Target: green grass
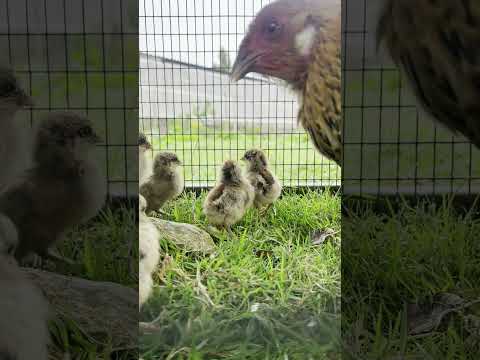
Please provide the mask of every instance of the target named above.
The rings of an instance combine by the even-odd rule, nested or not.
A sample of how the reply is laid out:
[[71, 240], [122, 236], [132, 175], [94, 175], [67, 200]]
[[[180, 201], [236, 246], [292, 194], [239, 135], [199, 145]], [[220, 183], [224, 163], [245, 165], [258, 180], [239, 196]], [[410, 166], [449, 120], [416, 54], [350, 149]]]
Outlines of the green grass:
[[[340, 229], [340, 198], [331, 194], [308, 191], [302, 194], [286, 193], [265, 216], [259, 216], [258, 211], [252, 208], [240, 223], [233, 227], [234, 238], [230, 238], [225, 234], [216, 239], [217, 249], [213, 255], [205, 257], [188, 253], [171, 245], [163, 244], [163, 249], [173, 258], [163, 281], [157, 281], [153, 296], [140, 315], [143, 321], [155, 320], [161, 329], [158, 333], [141, 338], [141, 351], [143, 359], [263, 359], [324, 359], [338, 352], [340, 281], [340, 247], [338, 239], [327, 241], [321, 248], [311, 245], [310, 234], [314, 229]], [[207, 224], [201, 212], [203, 195], [188, 194], [168, 205], [165, 210], [171, 220], [190, 223], [206, 228]]]
[[480, 316], [480, 307], [475, 307], [447, 318], [437, 330], [422, 336], [409, 335], [407, 331], [407, 304], [428, 304], [435, 295], [447, 292], [458, 295], [468, 300], [480, 299], [480, 243], [477, 238], [480, 231], [480, 220], [472, 218], [472, 213], [457, 213], [451, 205], [450, 199], [446, 199], [440, 204], [426, 202], [414, 207], [404, 205], [400, 211], [382, 216], [364, 208], [342, 220], [342, 319], [343, 333], [349, 355], [343, 358], [350, 359], [478, 359], [479, 348], [474, 346], [467, 340], [469, 335], [461, 322], [466, 314]]
[[217, 178], [218, 168], [226, 159], [240, 160], [246, 150], [255, 147], [259, 147], [267, 151], [273, 169], [281, 181], [286, 185], [294, 186], [307, 183], [321, 185], [339, 185], [340, 171], [336, 164], [319, 155], [312, 145], [308, 135], [304, 132], [285, 134], [262, 134], [257, 130], [253, 130], [234, 132], [222, 129], [215, 129], [206, 127], [199, 121], [195, 119], [185, 119], [169, 123], [168, 134], [159, 136], [155, 135], [149, 137], [155, 150], [167, 150], [176, 152], [183, 161], [186, 181], [188, 185], [212, 186]]
[[123, 206], [115, 210], [107, 208], [89, 222], [70, 231], [66, 237], [66, 241], [62, 242], [58, 248], [63, 255], [81, 263], [84, 267], [85, 272], [80, 276], [86, 279], [98, 281], [107, 281], [117, 283], [136, 288], [138, 284], [137, 272], [138, 260], [138, 232], [135, 217], [136, 208]]
[[[138, 285], [138, 232], [135, 218], [137, 207], [122, 206], [116, 209], [106, 209], [88, 223], [70, 231], [66, 236], [65, 240], [58, 245], [58, 249], [61, 254], [82, 264], [85, 268], [81, 273], [69, 271], [54, 271], [95, 281], [104, 281], [113, 282], [137, 289]], [[69, 352], [72, 359], [111, 359], [128, 360], [137, 357], [137, 352], [129, 349], [114, 349], [112, 341], [107, 334], [87, 334], [80, 326], [71, 319], [61, 316], [51, 322], [50, 327], [52, 342], [53, 359], [64, 359], [62, 353]]]

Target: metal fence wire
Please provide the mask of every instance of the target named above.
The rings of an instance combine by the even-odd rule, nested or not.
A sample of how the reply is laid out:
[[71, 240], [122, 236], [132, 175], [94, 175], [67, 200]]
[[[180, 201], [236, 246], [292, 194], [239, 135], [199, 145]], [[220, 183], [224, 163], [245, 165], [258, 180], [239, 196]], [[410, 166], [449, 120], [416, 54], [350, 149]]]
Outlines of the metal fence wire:
[[342, 55], [343, 105], [344, 127], [344, 159], [342, 185], [345, 194], [440, 194], [451, 193], [472, 194], [480, 192], [480, 152], [462, 137], [452, 136], [451, 132], [438, 125], [419, 107], [405, 80], [383, 51], [376, 52], [375, 29], [379, 11], [384, 2], [383, 0], [342, 0]]
[[246, 150], [253, 147], [261, 148], [266, 151], [276, 174], [285, 186], [340, 186], [340, 172], [336, 164], [325, 159], [316, 152], [304, 130], [297, 125], [296, 115], [298, 107], [296, 96], [280, 83], [253, 74], [236, 84], [229, 81], [229, 71], [237, 52], [238, 46], [255, 14], [270, 1], [260, 0], [182, 0], [176, 1], [140, 0], [140, 61], [139, 128], [153, 144], [152, 156], [159, 151], [174, 151], [184, 163], [185, 183], [187, 187], [201, 188], [212, 186], [217, 178], [219, 166], [227, 159], [239, 160]]
[[18, 112], [18, 120], [28, 128], [47, 113], [53, 111], [72, 111], [88, 117], [103, 140], [98, 149], [98, 156], [106, 175], [105, 185], [110, 196], [130, 196], [138, 193], [138, 144], [138, 3], [134, 0], [86, 0], [78, 1], [56, 0], [0, 0], [0, 66], [11, 68], [28, 94], [32, 96], [35, 104], [30, 110]]

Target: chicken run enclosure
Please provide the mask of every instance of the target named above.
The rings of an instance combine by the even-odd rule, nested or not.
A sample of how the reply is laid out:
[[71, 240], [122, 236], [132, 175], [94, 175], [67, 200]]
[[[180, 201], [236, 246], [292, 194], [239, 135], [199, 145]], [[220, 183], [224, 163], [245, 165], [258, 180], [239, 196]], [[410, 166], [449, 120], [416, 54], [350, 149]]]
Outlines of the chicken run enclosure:
[[17, 117], [27, 131], [48, 113], [54, 111], [71, 111], [88, 117], [102, 140], [98, 147], [97, 157], [105, 175], [105, 185], [110, 196], [122, 198], [134, 196], [138, 193], [137, 119], [138, 111], [138, 2], [129, 0], [107, 0], [77, 1], [51, 0], [29, 1], [0, 0], [0, 66], [12, 69], [27, 94], [31, 95], [35, 105], [18, 113]]
[[377, 53], [376, 42], [376, 25], [383, 0], [343, 0], [342, 5], [342, 77], [344, 132], [344, 161], [342, 183], [344, 194], [392, 195], [399, 194], [413, 195], [444, 194], [453, 193], [465, 195], [480, 193], [480, 151], [462, 137], [452, 136], [451, 132], [439, 125], [419, 106], [407, 82], [381, 48]]
[[[35, 106], [18, 114], [19, 120], [31, 125], [48, 111], [68, 109], [88, 115], [103, 139], [98, 156], [104, 166], [109, 194], [131, 195], [138, 191], [138, 175], [136, 167], [137, 155], [137, 128], [153, 142], [153, 153], [162, 150], [175, 151], [184, 163], [186, 187], [213, 186], [220, 165], [226, 158], [239, 159], [247, 148], [260, 147], [267, 151], [275, 172], [285, 186], [340, 186], [340, 168], [317, 153], [304, 130], [297, 125], [296, 115], [298, 104], [295, 95], [281, 83], [252, 74], [237, 83], [230, 81], [229, 72], [240, 42], [256, 13], [270, 1], [262, 0], [127, 1], [99, 0], [72, 2], [61, 0], [23, 1], [0, 0], [0, 64], [12, 67], [22, 84], [35, 101]], [[435, 124], [417, 105], [415, 98], [396, 68], [382, 52], [376, 53], [375, 24], [382, 0], [343, 0], [342, 5], [342, 61], [344, 140], [343, 192], [348, 193], [388, 194], [478, 193], [480, 189], [480, 152], [463, 139]]]
[[237, 52], [238, 46], [255, 14], [270, 1], [261, 0], [247, 1], [234, 0], [222, 1], [199, 0], [195, 1], [161, 1], [141, 0], [139, 9], [140, 17], [140, 62], [139, 127], [153, 145], [152, 157], [156, 152], [166, 150], [176, 152], [183, 163], [186, 187], [200, 188], [209, 187], [215, 183], [220, 165], [227, 159], [239, 160], [249, 148], [256, 147], [265, 150], [280, 181], [287, 187], [310, 186], [320, 187], [340, 185], [340, 171], [337, 165], [317, 153], [304, 130], [297, 123], [297, 97], [286, 87], [273, 81], [253, 74], [237, 83], [230, 81], [229, 73]]

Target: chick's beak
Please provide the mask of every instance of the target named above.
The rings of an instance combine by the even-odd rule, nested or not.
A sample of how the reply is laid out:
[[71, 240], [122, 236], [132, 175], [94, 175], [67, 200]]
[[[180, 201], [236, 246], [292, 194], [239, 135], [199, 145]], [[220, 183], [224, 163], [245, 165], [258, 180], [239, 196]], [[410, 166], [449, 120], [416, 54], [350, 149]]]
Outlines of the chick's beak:
[[91, 143], [95, 144], [99, 144], [103, 142], [102, 138], [95, 133], [93, 133], [91, 137]]

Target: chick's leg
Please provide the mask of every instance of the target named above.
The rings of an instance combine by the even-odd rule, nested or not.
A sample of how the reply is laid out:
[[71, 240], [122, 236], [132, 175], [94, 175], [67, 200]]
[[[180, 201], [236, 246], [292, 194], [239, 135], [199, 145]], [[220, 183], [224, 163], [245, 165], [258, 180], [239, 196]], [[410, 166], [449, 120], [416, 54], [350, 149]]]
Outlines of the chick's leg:
[[168, 216], [168, 213], [162, 209], [161, 205], [157, 210], [157, 213], [163, 216]]
[[260, 210], [259, 213], [262, 216], [266, 214], [272, 206], [272, 204], [270, 204]]
[[67, 265], [77, 265], [78, 263], [71, 259], [63, 256], [57, 250], [53, 248], [50, 248], [45, 255], [46, 258], [51, 260], [55, 262], [59, 262], [63, 263]]
[[19, 264], [21, 267], [38, 268], [42, 268], [43, 264], [43, 258], [39, 255], [35, 253], [31, 253], [26, 256], [22, 258], [19, 260]]
[[63, 272], [68, 272], [81, 273], [84, 271], [84, 267], [83, 263], [75, 261], [58, 253], [58, 250], [52, 248], [48, 250], [44, 257], [52, 261], [55, 265], [56, 271]]

